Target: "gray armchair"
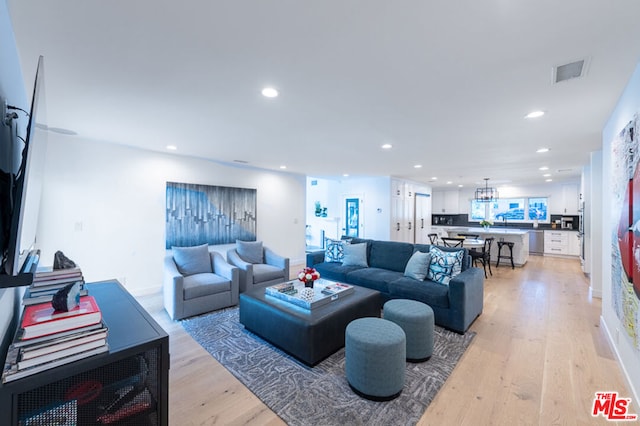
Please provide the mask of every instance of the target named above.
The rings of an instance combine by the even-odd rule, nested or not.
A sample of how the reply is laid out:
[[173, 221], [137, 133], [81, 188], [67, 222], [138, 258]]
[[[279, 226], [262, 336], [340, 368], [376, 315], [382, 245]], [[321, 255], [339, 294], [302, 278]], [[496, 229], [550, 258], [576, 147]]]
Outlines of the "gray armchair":
[[289, 280], [289, 269], [290, 259], [280, 256], [267, 247], [263, 247], [262, 242], [250, 242], [237, 240], [236, 244], [236, 248], [228, 250], [227, 255], [227, 262], [230, 264], [239, 268], [240, 284], [240, 293], [244, 292], [253, 288], [276, 284]]
[[226, 262], [220, 253], [208, 251], [207, 244], [195, 247], [173, 247], [173, 253], [167, 255], [164, 260], [164, 274], [163, 291], [164, 305], [171, 318], [176, 320], [238, 304], [239, 292], [239, 270]]

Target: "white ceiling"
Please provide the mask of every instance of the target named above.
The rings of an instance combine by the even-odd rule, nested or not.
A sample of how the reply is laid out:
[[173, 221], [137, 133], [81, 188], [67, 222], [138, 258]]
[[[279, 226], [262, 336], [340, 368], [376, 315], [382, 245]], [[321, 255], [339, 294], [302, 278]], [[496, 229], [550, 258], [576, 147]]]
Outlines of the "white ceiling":
[[[230, 162], [242, 160], [256, 167], [308, 174], [318, 177], [390, 175], [426, 182], [437, 176], [434, 188], [452, 182], [475, 188], [486, 176], [494, 183], [528, 184], [545, 182], [539, 167], [548, 166], [555, 182], [578, 179], [590, 152], [601, 148], [601, 131], [640, 57], [639, 29], [640, 3], [636, 0], [569, 0], [343, 1], [265, 0], [261, 1], [73, 0], [7, 0], [27, 87], [30, 91], [39, 54], [45, 57], [49, 126], [77, 131], [77, 138], [113, 142], [166, 153], [166, 145], [177, 145], [177, 154]], [[587, 74], [581, 78], [552, 85], [552, 67], [587, 57]], [[267, 84], [281, 91], [277, 99], [265, 99], [259, 92]], [[541, 119], [525, 120], [524, 115], [538, 108], [547, 112]], [[535, 154], [539, 147], [550, 147], [550, 153]], [[388, 152], [380, 148], [383, 143], [394, 144]]]

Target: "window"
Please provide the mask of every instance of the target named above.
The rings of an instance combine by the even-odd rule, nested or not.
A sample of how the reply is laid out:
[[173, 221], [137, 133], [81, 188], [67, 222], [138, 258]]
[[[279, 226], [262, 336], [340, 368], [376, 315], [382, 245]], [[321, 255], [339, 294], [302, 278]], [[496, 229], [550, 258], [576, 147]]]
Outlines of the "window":
[[547, 198], [546, 197], [542, 198], [529, 198], [528, 207], [528, 216], [531, 221], [536, 219], [539, 221], [545, 222], [549, 220], [548, 215], [548, 207]]
[[548, 201], [547, 197], [533, 197], [531, 198], [506, 198], [497, 200], [489, 203], [472, 200], [469, 218], [469, 221], [479, 221], [487, 219], [497, 222], [519, 222], [523, 223], [532, 222], [537, 219], [540, 222], [549, 222], [548, 209]]

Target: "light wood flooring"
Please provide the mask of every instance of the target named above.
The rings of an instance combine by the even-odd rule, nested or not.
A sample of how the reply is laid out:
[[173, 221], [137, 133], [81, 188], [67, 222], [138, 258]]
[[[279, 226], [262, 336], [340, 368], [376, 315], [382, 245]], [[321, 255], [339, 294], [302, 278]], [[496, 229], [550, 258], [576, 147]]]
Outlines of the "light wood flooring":
[[[595, 419], [589, 415], [595, 391], [616, 390], [626, 397], [631, 397], [600, 325], [601, 300], [589, 298], [588, 283], [577, 260], [536, 256], [531, 256], [525, 267], [512, 270], [508, 267], [493, 268], [494, 275], [485, 281], [484, 313], [470, 327], [477, 335], [452, 374], [420, 420], [419, 425], [541, 425], [608, 424], [602, 417]], [[177, 322], [171, 321], [162, 307], [161, 294], [137, 298], [169, 334], [171, 360], [169, 398], [170, 425], [279, 425], [284, 423], [188, 335]], [[291, 268], [297, 272], [300, 264]]]

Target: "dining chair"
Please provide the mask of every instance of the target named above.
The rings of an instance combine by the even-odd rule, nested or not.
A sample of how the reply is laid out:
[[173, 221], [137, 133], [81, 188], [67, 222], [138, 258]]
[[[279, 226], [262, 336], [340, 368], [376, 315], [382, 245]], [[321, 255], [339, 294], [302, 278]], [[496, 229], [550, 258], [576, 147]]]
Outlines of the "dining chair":
[[436, 245], [438, 242], [438, 234], [436, 233], [431, 233], [427, 235], [429, 236], [428, 237], [430, 241], [430, 242], [432, 245]]
[[492, 244], [495, 238], [493, 237], [488, 237], [484, 239], [484, 245], [481, 250], [473, 249], [469, 250], [474, 266], [476, 266], [478, 260], [482, 263], [484, 271], [485, 278], [488, 278], [487, 273], [487, 265], [489, 268], [489, 272], [492, 277], [491, 262], [491, 250]]
[[479, 234], [461, 233], [456, 234], [460, 237], [462, 237], [474, 239], [478, 239], [480, 236]]
[[441, 239], [445, 247], [462, 247], [464, 239], [462, 238], [442, 237]]

